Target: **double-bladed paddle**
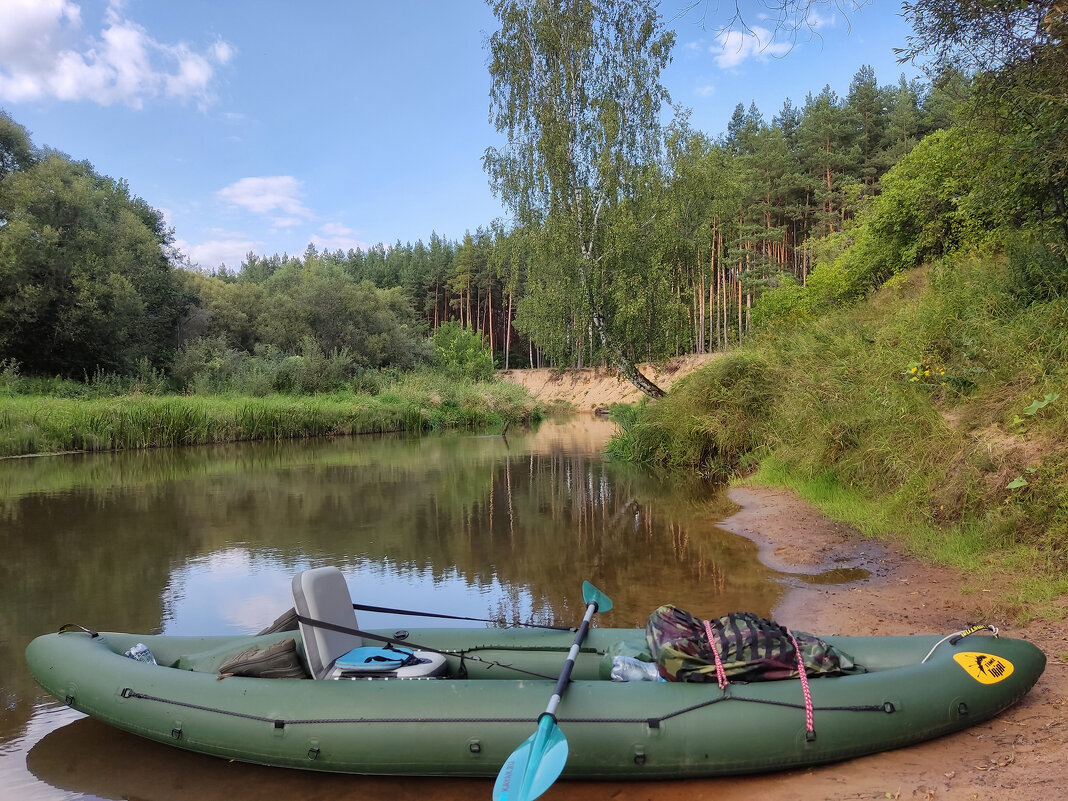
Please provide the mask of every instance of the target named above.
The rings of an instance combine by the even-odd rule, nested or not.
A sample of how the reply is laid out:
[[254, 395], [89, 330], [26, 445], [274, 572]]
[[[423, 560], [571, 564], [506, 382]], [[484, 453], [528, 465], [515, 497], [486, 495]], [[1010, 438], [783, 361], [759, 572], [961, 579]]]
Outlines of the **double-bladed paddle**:
[[539, 717], [537, 731], [522, 743], [510, 756], [499, 773], [493, 789], [493, 801], [533, 801], [548, 789], [560, 775], [567, 761], [569, 744], [557, 724], [555, 713], [567, 688], [576, 659], [594, 613], [610, 611], [613, 602], [587, 580], [583, 582], [583, 599], [587, 605], [585, 614], [558, 679], [553, 694], [545, 711]]

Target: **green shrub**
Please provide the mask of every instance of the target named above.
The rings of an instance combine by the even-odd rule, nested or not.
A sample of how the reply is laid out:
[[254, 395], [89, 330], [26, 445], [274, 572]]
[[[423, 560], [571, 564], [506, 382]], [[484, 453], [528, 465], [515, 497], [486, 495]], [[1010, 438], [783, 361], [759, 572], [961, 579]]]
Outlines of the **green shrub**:
[[1009, 260], [1011, 282], [1009, 291], [1024, 304], [1047, 301], [1068, 295], [1068, 248], [1063, 240], [1059, 241], [1041, 237], [1037, 234], [1020, 232], [1008, 238], [1006, 248]]
[[855, 297], [852, 278], [839, 260], [827, 263], [817, 263], [808, 277], [805, 292], [809, 309], [829, 310], [846, 304]]
[[712, 475], [729, 475], [747, 454], [760, 444], [767, 416], [774, 403], [776, 384], [768, 364], [762, 357], [745, 351], [739, 351], [714, 361], [708, 366], [679, 381], [667, 397], [656, 403], [614, 412], [613, 417], [620, 423], [621, 431], [612, 441], [609, 451], [614, 455], [640, 462], [676, 467], [688, 467]]
[[9, 396], [17, 394], [21, 381], [19, 373], [19, 363], [13, 359], [0, 360], [0, 395], [4, 395]]
[[173, 374], [178, 387], [194, 394], [215, 394], [233, 392], [254, 397], [262, 397], [274, 392], [304, 394], [315, 394], [333, 392], [347, 387], [348, 382], [361, 370], [354, 365], [354, 359], [347, 349], [341, 348], [326, 354], [314, 337], [303, 337], [299, 354], [287, 354], [273, 345], [256, 345], [254, 356], [229, 346], [223, 337], [197, 339], [187, 344], [176, 356]]
[[973, 176], [966, 158], [964, 135], [955, 128], [935, 132], [924, 139], [882, 178], [882, 191], [845, 231], [836, 233], [810, 245], [816, 265], [806, 282], [813, 309], [849, 304], [862, 297], [894, 275], [933, 260], [987, 246], [996, 227], [988, 209], [970, 201]]
[[449, 321], [436, 329], [432, 338], [435, 366], [454, 378], [464, 378], [477, 381], [485, 381], [492, 379], [494, 368], [493, 355], [482, 336], [469, 329], [461, 327], [457, 322]]
[[232, 390], [234, 378], [240, 370], [242, 365], [249, 357], [248, 353], [231, 347], [223, 336], [200, 338], [189, 342], [179, 350], [175, 357], [172, 375], [179, 388], [199, 394], [209, 394]]
[[792, 276], [784, 276], [779, 286], [766, 291], [760, 296], [752, 313], [752, 326], [759, 330], [793, 323], [811, 316], [809, 294]]
[[345, 348], [334, 350], [327, 356], [314, 338], [307, 336], [301, 340], [301, 355], [286, 359], [287, 373], [295, 391], [301, 394], [311, 394], [331, 392], [342, 388], [352, 373], [353, 367], [353, 358]]

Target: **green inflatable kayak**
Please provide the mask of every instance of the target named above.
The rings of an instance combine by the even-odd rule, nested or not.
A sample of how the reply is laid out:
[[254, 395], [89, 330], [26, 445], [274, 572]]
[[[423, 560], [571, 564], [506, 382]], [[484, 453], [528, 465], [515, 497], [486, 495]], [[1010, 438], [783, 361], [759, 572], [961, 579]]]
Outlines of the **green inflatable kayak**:
[[[367, 774], [494, 776], [537, 727], [576, 637], [573, 630], [482, 628], [428, 628], [401, 632], [359, 632], [344, 580], [334, 568], [320, 568], [293, 579], [299, 629], [258, 635], [198, 637], [93, 632], [78, 628], [38, 637], [26, 649], [27, 664], [38, 682], [54, 697], [89, 716], [141, 736], [205, 754], [266, 765]], [[1024, 696], [1045, 669], [1045, 655], [1031, 643], [977, 631], [966, 636], [824, 637], [824, 644], [851, 657], [857, 668], [845, 675], [747, 682], [691, 681], [614, 681], [609, 678], [618, 656], [646, 649], [645, 630], [592, 628], [581, 642], [554, 718], [569, 747], [563, 777], [599, 779], [711, 776], [788, 769], [840, 760], [923, 741], [988, 720]]]

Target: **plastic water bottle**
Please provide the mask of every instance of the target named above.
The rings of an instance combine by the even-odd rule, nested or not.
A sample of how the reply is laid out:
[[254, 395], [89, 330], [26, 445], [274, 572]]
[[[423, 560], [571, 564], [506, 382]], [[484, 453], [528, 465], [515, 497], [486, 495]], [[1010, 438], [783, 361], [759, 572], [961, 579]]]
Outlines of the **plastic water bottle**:
[[149, 664], [158, 665], [150, 649], [144, 643], [137, 643], [123, 654], [126, 657]]
[[660, 675], [655, 664], [642, 661], [632, 657], [624, 656], [614, 656], [610, 675], [611, 681], [665, 681]]

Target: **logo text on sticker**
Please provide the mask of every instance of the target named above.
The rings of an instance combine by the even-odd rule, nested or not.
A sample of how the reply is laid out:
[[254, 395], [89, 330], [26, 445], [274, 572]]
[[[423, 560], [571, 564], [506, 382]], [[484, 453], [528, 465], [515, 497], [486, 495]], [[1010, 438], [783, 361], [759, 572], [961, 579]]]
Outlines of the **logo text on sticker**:
[[975, 652], [962, 652], [953, 655], [954, 659], [969, 675], [982, 684], [994, 684], [1003, 680], [1010, 676], [1014, 669], [1012, 663], [1002, 658], [988, 654]]

